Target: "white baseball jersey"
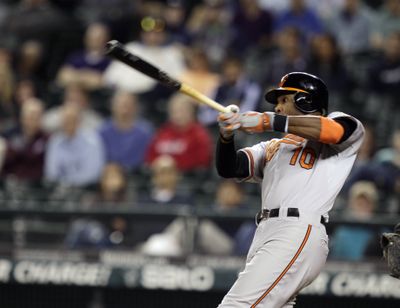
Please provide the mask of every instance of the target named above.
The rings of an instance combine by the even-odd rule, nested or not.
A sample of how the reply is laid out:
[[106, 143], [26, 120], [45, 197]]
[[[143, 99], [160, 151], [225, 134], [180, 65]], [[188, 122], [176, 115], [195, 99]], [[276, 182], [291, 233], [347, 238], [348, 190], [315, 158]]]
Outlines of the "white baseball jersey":
[[[327, 116], [332, 119], [350, 117], [357, 125], [351, 135], [341, 144], [326, 144], [312, 141], [290, 134], [281, 139], [275, 139], [242, 149], [248, 155], [250, 176], [246, 180], [262, 184], [262, 209], [279, 208], [279, 216], [262, 220], [259, 224], [247, 256], [246, 266], [220, 304], [218, 308], [268, 308], [293, 307], [296, 295], [316, 278], [324, 266], [328, 253], [328, 238], [325, 227], [321, 222], [321, 215], [327, 216], [353, 165], [358, 150], [363, 140], [364, 128], [358, 120], [344, 113], [334, 112]], [[289, 208], [299, 208], [299, 216], [294, 218], [287, 215]]]
[[362, 124], [355, 118], [341, 112], [334, 112], [328, 115], [330, 119], [348, 117], [357, 123], [357, 127], [347, 140], [339, 144], [324, 144], [320, 142], [312, 141], [290, 134], [281, 139], [274, 139], [240, 150], [245, 152], [249, 159], [249, 171], [250, 177], [244, 180], [262, 183], [262, 209], [268, 209], [286, 207], [294, 207], [304, 211], [326, 216], [352, 168], [356, 158], [356, 154], [362, 143], [364, 132]]

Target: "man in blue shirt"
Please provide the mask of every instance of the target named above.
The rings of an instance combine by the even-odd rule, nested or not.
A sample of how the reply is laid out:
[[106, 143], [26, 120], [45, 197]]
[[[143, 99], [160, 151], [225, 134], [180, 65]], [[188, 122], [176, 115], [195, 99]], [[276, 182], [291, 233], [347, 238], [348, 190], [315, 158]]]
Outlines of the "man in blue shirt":
[[47, 180], [65, 185], [80, 187], [96, 183], [99, 179], [105, 162], [104, 155], [104, 149], [97, 131], [83, 130], [79, 129], [81, 110], [79, 106], [75, 104], [67, 104], [63, 106], [62, 115], [62, 131], [53, 135], [50, 139], [46, 154], [45, 167], [45, 175]]
[[100, 128], [100, 133], [106, 153], [106, 158], [108, 162], [114, 162], [119, 164], [127, 171], [132, 171], [138, 168], [142, 164], [148, 146], [153, 136], [153, 129], [151, 124], [137, 116], [137, 97], [131, 93], [125, 92], [117, 92], [112, 100], [112, 117]]
[[323, 28], [322, 23], [318, 16], [316, 11], [311, 7], [306, 4], [304, 0], [292, 0], [289, 8], [278, 15], [275, 21], [275, 32], [278, 33], [288, 27], [293, 27], [299, 30], [306, 39], [307, 41], [314, 35], [322, 32]]

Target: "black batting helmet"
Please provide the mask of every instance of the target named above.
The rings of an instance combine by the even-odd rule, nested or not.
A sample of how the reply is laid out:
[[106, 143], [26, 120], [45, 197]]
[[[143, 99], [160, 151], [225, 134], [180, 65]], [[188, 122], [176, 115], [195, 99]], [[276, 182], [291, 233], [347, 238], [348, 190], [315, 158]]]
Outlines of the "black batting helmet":
[[296, 108], [303, 113], [312, 113], [318, 111], [325, 115], [327, 114], [328, 106], [328, 91], [324, 82], [316, 76], [303, 72], [292, 72], [282, 77], [278, 87], [269, 91], [265, 95], [265, 99], [272, 104], [277, 104], [277, 98], [282, 95], [295, 93], [294, 101]]

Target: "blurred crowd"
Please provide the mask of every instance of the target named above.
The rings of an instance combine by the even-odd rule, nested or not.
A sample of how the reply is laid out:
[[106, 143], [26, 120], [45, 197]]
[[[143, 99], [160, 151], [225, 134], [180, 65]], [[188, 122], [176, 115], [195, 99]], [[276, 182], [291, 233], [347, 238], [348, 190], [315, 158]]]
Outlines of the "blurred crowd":
[[[326, 83], [330, 92], [330, 111], [339, 110], [357, 116], [366, 126], [366, 137], [355, 166], [339, 199], [337, 209], [357, 221], [364, 221], [377, 213], [400, 214], [400, 106], [397, 99], [400, 93], [400, 0], [346, 0], [193, 0], [189, 1], [75, 0], [3, 0], [0, 5], [0, 135], [1, 197], [3, 206], [26, 204], [33, 200], [45, 200], [59, 204], [73, 201], [83, 208], [125, 206], [140, 206], [147, 204], [202, 206], [218, 211], [231, 211], [246, 208], [258, 209], [257, 189], [246, 185], [236, 186], [225, 194], [241, 193], [233, 205], [221, 206], [221, 191], [226, 183], [217, 177], [213, 164], [213, 151], [218, 132], [216, 120], [217, 112], [186, 97], [164, 88], [151, 79], [104, 55], [104, 46], [108, 40], [117, 39], [133, 52], [224, 105], [237, 104], [241, 110], [271, 111], [273, 107], [262, 100], [265, 89], [276, 85], [284, 74], [293, 71], [305, 71], [320, 76]], [[226, 253], [244, 251], [243, 240], [254, 232], [249, 225], [233, 226], [205, 221], [200, 228], [200, 234], [211, 234], [222, 241], [220, 248]], [[95, 221], [74, 221], [66, 241], [72, 248], [90, 242], [90, 232], [109, 234]], [[348, 228], [334, 233], [339, 238], [352, 234], [364, 239], [365, 247], [360, 248], [359, 255], [367, 249], [369, 237], [359, 230]], [[240, 146], [270, 137], [238, 134], [237, 142]], [[125, 231], [127, 223], [121, 217], [110, 222], [111, 234]], [[180, 223], [175, 220], [163, 234], [176, 234]], [[98, 243], [110, 243], [108, 236]], [[207, 242], [200, 240], [206, 252]], [[151, 243], [143, 248], [151, 251]]]

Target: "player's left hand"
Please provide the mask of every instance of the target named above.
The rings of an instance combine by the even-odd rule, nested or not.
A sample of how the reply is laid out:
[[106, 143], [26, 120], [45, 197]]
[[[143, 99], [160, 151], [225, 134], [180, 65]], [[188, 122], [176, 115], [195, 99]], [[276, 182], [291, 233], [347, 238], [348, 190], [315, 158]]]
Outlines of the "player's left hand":
[[272, 131], [272, 126], [270, 113], [268, 112], [261, 113], [252, 111], [247, 112], [243, 113], [240, 116], [240, 124], [241, 122], [240, 130], [250, 134], [256, 133], [260, 133], [268, 131]]

